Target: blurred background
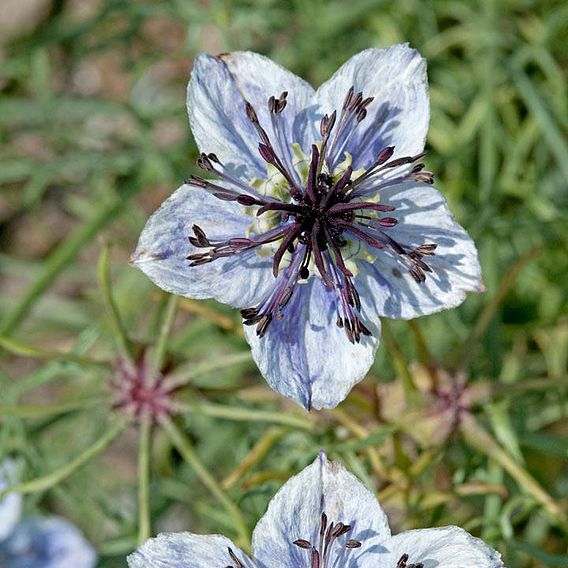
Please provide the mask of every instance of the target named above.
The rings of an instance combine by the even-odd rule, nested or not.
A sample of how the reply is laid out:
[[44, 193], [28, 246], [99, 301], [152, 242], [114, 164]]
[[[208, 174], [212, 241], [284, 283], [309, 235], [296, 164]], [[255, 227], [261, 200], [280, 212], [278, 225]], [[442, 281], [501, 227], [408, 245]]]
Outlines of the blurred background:
[[[346, 465], [377, 493], [396, 531], [457, 523], [500, 550], [508, 567], [567, 567], [568, 455], [567, 181], [568, 177], [568, 4], [552, 0], [461, 0], [238, 1], [2, 0], [0, 13], [0, 455], [20, 459], [26, 514], [62, 515], [75, 522], [99, 551], [101, 567], [125, 566], [125, 555], [150, 534], [170, 529], [225, 534], [246, 546], [247, 536], [280, 484], [309, 463], [321, 448]], [[479, 247], [487, 293], [469, 296], [461, 308], [411, 322], [384, 321], [384, 337], [371, 373], [336, 410], [308, 414], [270, 391], [250, 359], [237, 312], [215, 302], [172, 301], [126, 262], [149, 215], [195, 168], [196, 149], [186, 119], [185, 90], [193, 59], [201, 51], [253, 50], [267, 55], [317, 86], [350, 56], [369, 46], [380, 47], [407, 41], [428, 59], [432, 115], [425, 160], [458, 221], [469, 231]], [[182, 377], [181, 413], [165, 427], [123, 422], [110, 381], [120, 375], [119, 361], [126, 351], [156, 358], [162, 371]]]

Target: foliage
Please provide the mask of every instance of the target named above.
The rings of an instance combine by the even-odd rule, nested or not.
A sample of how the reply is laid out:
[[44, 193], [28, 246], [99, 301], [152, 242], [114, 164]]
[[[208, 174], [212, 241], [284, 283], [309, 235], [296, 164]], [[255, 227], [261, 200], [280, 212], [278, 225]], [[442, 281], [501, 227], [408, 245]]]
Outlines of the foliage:
[[[507, 566], [566, 566], [568, 479], [566, 434], [568, 430], [568, 321], [566, 317], [566, 230], [568, 6], [552, 0], [424, 1], [223, 0], [193, 1], [55, 0], [23, 30], [0, 29], [0, 184], [0, 311], [0, 453], [24, 458], [26, 508], [65, 515], [77, 523], [101, 552], [100, 567], [125, 566], [124, 556], [150, 531], [173, 530], [226, 534], [243, 544], [279, 484], [313, 460], [320, 448], [340, 460], [375, 491], [398, 529], [448, 524], [460, 524], [503, 552]], [[201, 50], [215, 52], [249, 49], [264, 53], [318, 85], [350, 56], [363, 48], [408, 41], [428, 59], [432, 112], [427, 163], [458, 219], [479, 245], [487, 290], [458, 309], [412, 322], [384, 322], [385, 336], [372, 372], [337, 410], [307, 414], [270, 391], [251, 363], [236, 314], [217, 303], [169, 300], [126, 262], [147, 217], [194, 169], [196, 150], [190, 137], [184, 105], [187, 78], [193, 57]], [[128, 423], [114, 405], [110, 382], [124, 353], [153, 352], [158, 369], [184, 378], [176, 397], [180, 414], [157, 425]], [[458, 380], [467, 380], [464, 409], [457, 414], [442, 409], [439, 385]], [[431, 436], [417, 435], [432, 424], [437, 419]]]

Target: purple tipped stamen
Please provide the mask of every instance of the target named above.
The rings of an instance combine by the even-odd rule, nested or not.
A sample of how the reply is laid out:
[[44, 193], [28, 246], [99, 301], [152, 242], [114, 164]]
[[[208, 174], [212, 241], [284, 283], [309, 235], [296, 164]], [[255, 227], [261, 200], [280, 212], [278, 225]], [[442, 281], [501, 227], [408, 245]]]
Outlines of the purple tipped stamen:
[[310, 551], [310, 568], [329, 568], [334, 565], [337, 558], [333, 553], [345, 549], [353, 549], [358, 548], [363, 544], [359, 541], [354, 539], [349, 539], [339, 546], [333, 546], [338, 544], [338, 539], [351, 531], [352, 527], [340, 522], [336, 523], [332, 522], [328, 524], [328, 519], [326, 514], [322, 513], [320, 520], [319, 535], [318, 543], [312, 543], [305, 539], [297, 539], [292, 543], [302, 549]]
[[[348, 239], [363, 242], [367, 247], [392, 255], [417, 283], [423, 283], [430, 268], [424, 259], [434, 254], [437, 245], [429, 243], [412, 248], [396, 241], [387, 231], [399, 223], [398, 217], [383, 214], [395, 212], [395, 206], [365, 200], [366, 196], [404, 182], [433, 183], [433, 177], [419, 161], [425, 153], [393, 159], [394, 145], [382, 149], [369, 169], [353, 179], [353, 171], [349, 166], [340, 174], [333, 175], [334, 161], [342, 154], [353, 131], [366, 117], [367, 109], [373, 100], [350, 87], [338, 118], [336, 111], [323, 117], [320, 122], [321, 146], [313, 145], [304, 188], [292, 163], [291, 146], [284, 143], [286, 138], [282, 116], [287, 104], [287, 92], [268, 98], [274, 143], [261, 124], [252, 105], [246, 101], [245, 113], [259, 136], [258, 150], [263, 160], [277, 169], [287, 184], [290, 198], [287, 202], [257, 193], [254, 189], [228, 174], [215, 154], [200, 154], [198, 166], [225, 181], [225, 186], [193, 175], [188, 179], [187, 184], [206, 190], [219, 199], [236, 202], [246, 207], [257, 207], [256, 216], [261, 217], [269, 212], [274, 228], [257, 235], [217, 240], [209, 239], [200, 226], [194, 225], [189, 241], [196, 249], [207, 249], [189, 254], [190, 266], [196, 266], [279, 242], [273, 251], [272, 269], [276, 282], [273, 290], [261, 304], [241, 311], [245, 325], [255, 325], [257, 334], [262, 337], [273, 320], [281, 319], [299, 281], [309, 278], [312, 263], [326, 287], [333, 291], [337, 310], [337, 325], [344, 329], [349, 341], [355, 343], [372, 333], [359, 318], [361, 306], [353, 275], [344, 258]], [[312, 562], [323, 562], [321, 556], [324, 552], [320, 547]], [[280, 269], [286, 257], [286, 269]]]
[[409, 559], [409, 555], [405, 552], [400, 558], [397, 563], [396, 568], [424, 568], [424, 564], [422, 563], [414, 563], [410, 564], [408, 563]]

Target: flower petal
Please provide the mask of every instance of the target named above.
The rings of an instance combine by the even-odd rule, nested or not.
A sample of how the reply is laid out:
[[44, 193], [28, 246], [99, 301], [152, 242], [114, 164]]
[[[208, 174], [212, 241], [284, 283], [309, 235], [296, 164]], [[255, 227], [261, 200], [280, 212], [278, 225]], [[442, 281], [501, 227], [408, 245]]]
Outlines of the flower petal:
[[266, 167], [258, 152], [259, 137], [248, 118], [245, 109], [245, 100], [249, 101], [256, 110], [262, 125], [274, 141], [272, 128], [268, 112], [268, 100], [270, 96], [280, 96], [282, 91], [289, 91], [288, 105], [282, 113], [289, 142], [305, 142], [307, 124], [306, 109], [314, 90], [304, 81], [267, 58], [251, 52], [236, 52], [215, 57], [202, 53], [195, 61], [188, 89], [187, 105], [192, 131], [200, 151], [213, 152], [233, 170], [233, 174], [248, 182], [254, 177], [265, 178]]
[[[326, 513], [329, 522], [340, 523], [351, 526], [351, 530], [333, 545], [334, 566], [359, 566], [359, 559], [365, 556], [374, 558], [377, 566], [376, 556], [386, 550], [382, 544], [391, 536], [386, 516], [372, 493], [354, 476], [337, 463], [328, 461], [323, 451], [313, 463], [288, 481], [277, 493], [270, 503], [267, 511], [256, 526], [253, 535], [253, 555], [264, 566], [272, 568], [288, 568], [292, 566], [308, 566], [310, 551], [292, 544], [298, 539], [303, 539], [318, 547], [321, 514]], [[346, 549], [344, 545], [347, 539], [361, 540], [362, 546], [357, 549]]]
[[230, 547], [244, 566], [253, 567], [254, 563], [237, 547], [226, 537], [219, 535], [197, 535], [186, 532], [181, 533], [163, 533], [147, 541], [127, 558], [129, 568], [190, 568], [221, 568], [233, 564], [229, 552]]
[[95, 566], [97, 559], [95, 550], [74, 525], [60, 517], [26, 519], [18, 525], [8, 539], [0, 544], [0, 565], [6, 565], [12, 568], [91, 568]]
[[[20, 518], [22, 510], [22, 495], [13, 493], [8, 495], [0, 501], [0, 541], [6, 538], [13, 530]], [[0, 491], [2, 491], [10, 485], [16, 484], [16, 478], [17, 463], [12, 460], [4, 460], [0, 465]]]
[[[474, 537], [460, 527], [450, 526], [446, 527], [406, 531], [393, 537], [387, 545], [391, 552], [391, 558], [389, 566], [395, 566], [399, 558], [405, 553], [409, 555], [409, 564], [423, 563], [424, 568], [499, 568], [504, 566], [500, 554], [488, 546], [481, 540]], [[376, 565], [369, 563], [369, 568]]]
[[[429, 103], [425, 61], [417, 51], [405, 44], [401, 44], [382, 49], [373, 48], [362, 51], [350, 59], [326, 82], [317, 90], [316, 99], [321, 113], [330, 113], [336, 109], [339, 117], [348, 90], [353, 86], [355, 93], [362, 91], [364, 97], [375, 97], [367, 108], [367, 117], [350, 130], [351, 135], [343, 149], [351, 154], [353, 161], [353, 169], [368, 168], [380, 150], [388, 146], [395, 145], [395, 157], [417, 154], [423, 150], [429, 121]], [[332, 169], [344, 159], [336, 144], [332, 158]]]
[[333, 408], [343, 401], [355, 383], [362, 380], [373, 362], [380, 335], [379, 320], [368, 325], [374, 336], [361, 338], [360, 344], [351, 344], [348, 340], [345, 331], [336, 325], [337, 314], [335, 294], [322, 283], [322, 279], [314, 275], [308, 281], [297, 286], [281, 320], [275, 319], [271, 322], [263, 338], [259, 338], [253, 326], [245, 326], [245, 336], [252, 349], [252, 355], [262, 374], [273, 389], [308, 409]]
[[315, 91], [311, 85], [288, 70], [268, 58], [253, 52], [233, 52], [219, 56], [228, 67], [242, 95], [254, 106], [262, 125], [268, 132], [274, 142], [272, 126], [267, 102], [270, 96], [279, 97], [283, 92], [287, 92], [287, 104], [281, 115], [284, 122], [285, 138], [288, 142], [298, 142], [307, 154], [316, 135], [314, 106], [310, 107]]
[[150, 218], [141, 234], [137, 247], [131, 259], [132, 264], [143, 271], [153, 282], [166, 291], [192, 298], [213, 298], [236, 307], [243, 307], [254, 303], [268, 291], [273, 282], [270, 258], [262, 258], [252, 251], [216, 260], [207, 264], [190, 267], [186, 257], [198, 250], [189, 243], [188, 238], [192, 234], [192, 224], [198, 224], [211, 239], [222, 239], [238, 236], [244, 236], [253, 221], [243, 211], [242, 207], [235, 202], [221, 201], [202, 189], [183, 185], [169, 198], [160, 207]]
[[428, 256], [423, 259], [433, 271], [426, 273], [426, 281], [418, 284], [401, 261], [400, 255], [386, 250], [377, 251], [375, 263], [359, 262], [360, 272], [355, 281], [363, 300], [370, 303], [373, 310], [380, 315], [392, 318], [408, 319], [457, 306], [464, 301], [467, 292], [479, 292], [484, 290], [476, 247], [467, 233], [455, 220], [448, 208], [444, 197], [432, 186], [425, 184], [403, 184], [386, 190], [381, 194], [382, 202], [397, 207], [392, 214], [400, 223], [384, 231], [403, 246], [415, 247], [427, 243], [437, 244], [434, 256]]

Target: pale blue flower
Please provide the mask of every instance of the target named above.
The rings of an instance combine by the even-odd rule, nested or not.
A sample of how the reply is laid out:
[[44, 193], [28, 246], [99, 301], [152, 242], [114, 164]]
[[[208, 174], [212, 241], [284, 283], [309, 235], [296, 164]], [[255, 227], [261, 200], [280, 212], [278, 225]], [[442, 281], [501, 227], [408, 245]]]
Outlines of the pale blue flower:
[[[92, 568], [96, 565], [97, 556], [95, 551], [79, 530], [71, 522], [59, 517], [34, 517], [21, 520], [22, 498], [20, 494], [9, 494], [0, 503], [0, 568]], [[15, 472], [17, 468], [14, 461], [6, 460], [0, 464], [0, 492], [17, 481]]]
[[145, 543], [127, 559], [130, 568], [375, 568], [503, 568], [500, 554], [462, 529], [454, 526], [407, 531], [396, 535], [391, 534], [386, 516], [373, 494], [362, 485], [360, 481], [337, 463], [328, 461], [322, 452], [314, 463], [292, 478], [279, 490], [269, 505], [267, 511], [254, 530], [252, 546], [253, 554], [250, 558], [228, 539], [218, 535], [203, 536], [186, 533], [161, 534]]
[[[22, 511], [22, 496], [19, 494], [10, 494], [0, 501], [0, 543], [10, 535], [19, 521]], [[0, 491], [4, 491], [7, 487], [16, 483], [18, 476], [18, 466], [16, 461], [7, 459], [0, 463]]]
[[131, 261], [164, 290], [191, 298], [212, 298], [242, 309], [246, 335], [255, 360], [271, 387], [307, 408], [334, 408], [370, 369], [380, 339], [380, 316], [409, 319], [459, 305], [468, 292], [483, 289], [476, 248], [464, 229], [455, 222], [442, 195], [432, 185], [433, 177], [421, 163], [429, 118], [426, 65], [419, 53], [404, 44], [384, 49], [367, 49], [352, 58], [316, 91], [304, 81], [261, 55], [242, 51], [215, 57], [203, 54], [196, 59], [188, 89], [188, 111], [193, 134], [202, 153], [197, 164], [216, 180], [191, 176], [148, 221]]

